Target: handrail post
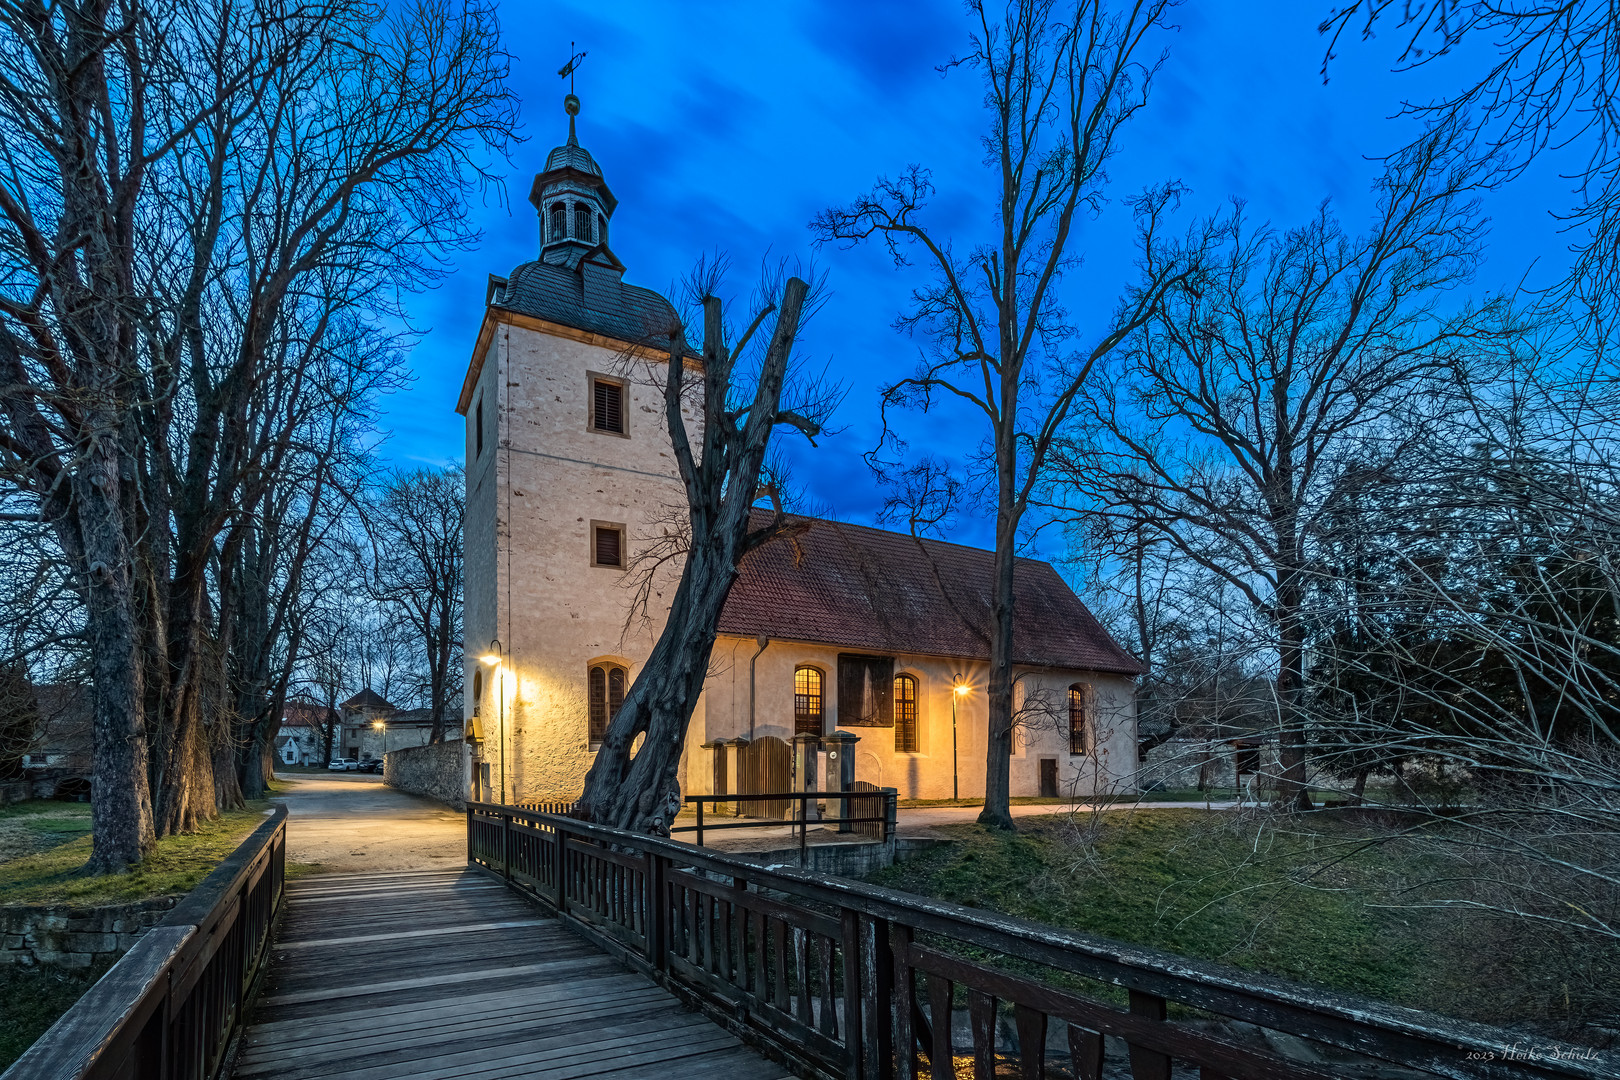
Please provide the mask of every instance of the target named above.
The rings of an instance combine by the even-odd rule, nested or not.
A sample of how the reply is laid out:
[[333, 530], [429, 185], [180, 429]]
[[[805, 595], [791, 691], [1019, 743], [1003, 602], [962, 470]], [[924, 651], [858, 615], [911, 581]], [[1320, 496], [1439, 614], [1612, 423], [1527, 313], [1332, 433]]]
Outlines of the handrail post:
[[556, 891], [555, 904], [559, 917], [567, 911], [567, 888], [565, 879], [567, 866], [566, 846], [567, 834], [560, 825], [555, 827], [555, 865], [554, 878]]
[[894, 995], [894, 970], [890, 944], [890, 923], [885, 919], [863, 914], [859, 919], [861, 1030], [863, 1077], [867, 1080], [893, 1080], [893, 1055], [895, 1048], [893, 1037], [892, 1006]]
[[502, 845], [501, 858], [503, 875], [506, 881], [510, 882], [512, 877], [511, 870], [511, 825], [512, 817], [510, 813], [502, 813]]
[[800, 807], [799, 834], [799, 864], [801, 869], [807, 866], [807, 827], [810, 802], [814, 795], [802, 796]]
[[703, 831], [704, 827], [703, 822], [703, 802], [700, 798], [696, 803], [696, 845], [703, 848]]
[[471, 865], [475, 860], [474, 829], [474, 811], [470, 801], [466, 808], [467, 833], [466, 837], [467, 861]]
[[665, 904], [668, 893], [665, 875], [665, 859], [649, 849], [646, 853], [645, 885], [646, 889], [646, 938], [647, 958], [656, 971], [663, 972], [667, 970], [667, 914]]
[[[861, 1077], [865, 1058], [863, 1042], [866, 1032], [862, 1012], [862, 991], [860, 914], [852, 908], [840, 908], [841, 939], [840, 944], [842, 967], [844, 1013], [842, 1031], [852, 1076]], [[862, 1080], [877, 1080], [873, 1076]]]
[[[1170, 1056], [1161, 1052], [1128, 1043], [1128, 1053], [1132, 1074], [1140, 1080], [1171, 1080], [1172, 1060]], [[1128, 991], [1129, 1012], [1161, 1022], [1167, 1020], [1167, 1003], [1165, 998], [1132, 989]]]

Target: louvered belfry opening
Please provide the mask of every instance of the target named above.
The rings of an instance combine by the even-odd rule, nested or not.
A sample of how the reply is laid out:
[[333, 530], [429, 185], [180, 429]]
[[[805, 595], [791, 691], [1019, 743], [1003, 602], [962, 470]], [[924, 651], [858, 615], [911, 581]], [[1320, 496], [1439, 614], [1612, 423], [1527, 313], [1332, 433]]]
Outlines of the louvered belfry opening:
[[597, 526], [594, 537], [595, 557], [596, 564], [602, 566], [623, 566], [622, 533], [617, 529]]
[[622, 434], [624, 429], [623, 422], [623, 387], [616, 383], [599, 379], [594, 381], [592, 422], [595, 430]]

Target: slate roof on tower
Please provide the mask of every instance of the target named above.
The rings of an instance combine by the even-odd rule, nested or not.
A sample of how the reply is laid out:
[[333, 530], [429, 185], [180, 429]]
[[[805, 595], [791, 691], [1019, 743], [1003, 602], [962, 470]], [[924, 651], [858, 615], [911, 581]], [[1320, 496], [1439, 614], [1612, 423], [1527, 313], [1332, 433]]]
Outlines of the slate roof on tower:
[[494, 281], [490, 303], [496, 307], [597, 334], [629, 344], [665, 348], [670, 326], [680, 322], [671, 304], [657, 292], [605, 275], [597, 284], [601, 292], [587, 300], [585, 278], [593, 264], [589, 256], [578, 271], [535, 260], [516, 267], [507, 279]]
[[[796, 540], [775, 540], [745, 555], [718, 624], [721, 633], [819, 643], [872, 652], [919, 654], [988, 660], [992, 551], [823, 519], [795, 518], [807, 528]], [[1048, 562], [1018, 558], [1014, 568], [1016, 600], [1014, 662], [1020, 665], [1077, 669], [1135, 675], [1147, 669], [1114, 641]]]

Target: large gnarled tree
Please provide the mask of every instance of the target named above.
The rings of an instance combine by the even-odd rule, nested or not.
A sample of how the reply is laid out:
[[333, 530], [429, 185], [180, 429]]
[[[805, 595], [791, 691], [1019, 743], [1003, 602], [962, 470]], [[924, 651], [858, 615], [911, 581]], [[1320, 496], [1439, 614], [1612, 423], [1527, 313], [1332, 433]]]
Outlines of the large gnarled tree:
[[[821, 407], [785, 408], [782, 397], [810, 286], [798, 278], [788, 278], [777, 303], [766, 303], [734, 346], [728, 344], [721, 300], [714, 293], [715, 275], [699, 275], [704, 334], [701, 356], [702, 431], [695, 441], [686, 421], [688, 358], [684, 335], [678, 326], [670, 329], [663, 392], [666, 424], [686, 497], [687, 530], [682, 539], [684, 564], [667, 621], [646, 663], [605, 732], [575, 813], [583, 819], [633, 831], [666, 834], [680, 806], [678, 769], [688, 726], [707, 677], [719, 616], [737, 575], [738, 562], [751, 550], [791, 529], [779, 508], [764, 524], [753, 519], [771, 435], [786, 424], [813, 438], [820, 430]], [[756, 371], [740, 372], [737, 359], [773, 313], [776, 321]]]

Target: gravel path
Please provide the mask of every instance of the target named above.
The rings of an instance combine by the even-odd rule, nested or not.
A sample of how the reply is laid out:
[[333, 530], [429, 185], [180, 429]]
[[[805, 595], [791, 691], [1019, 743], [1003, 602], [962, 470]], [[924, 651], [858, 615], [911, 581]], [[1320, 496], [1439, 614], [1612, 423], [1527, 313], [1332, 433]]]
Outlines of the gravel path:
[[385, 785], [379, 775], [351, 773], [311, 774], [282, 774], [278, 779], [291, 787], [275, 800], [285, 802], [289, 812], [287, 861], [318, 866], [320, 871], [459, 869], [466, 859], [466, 816], [428, 799], [402, 793]]

